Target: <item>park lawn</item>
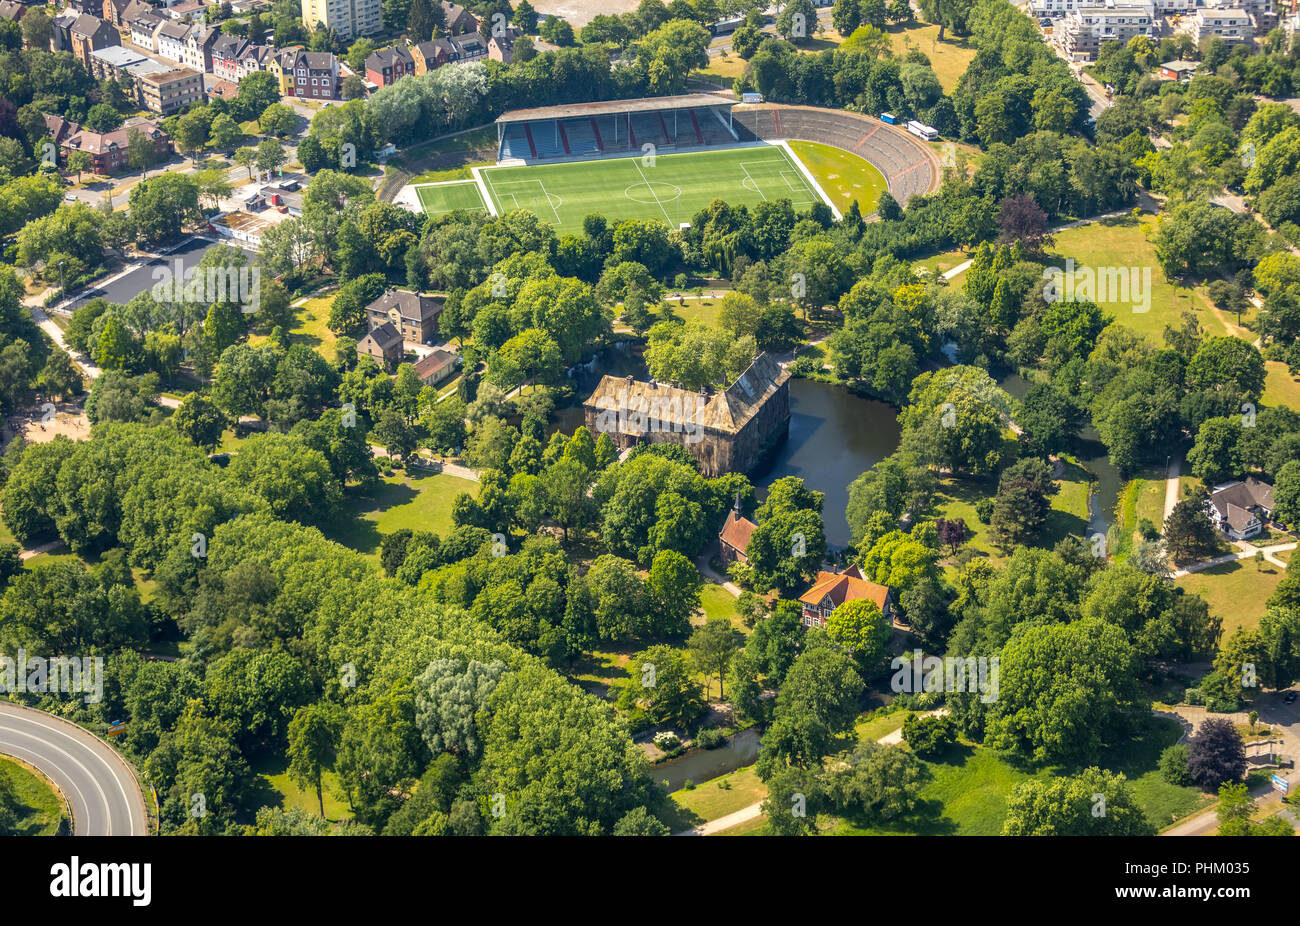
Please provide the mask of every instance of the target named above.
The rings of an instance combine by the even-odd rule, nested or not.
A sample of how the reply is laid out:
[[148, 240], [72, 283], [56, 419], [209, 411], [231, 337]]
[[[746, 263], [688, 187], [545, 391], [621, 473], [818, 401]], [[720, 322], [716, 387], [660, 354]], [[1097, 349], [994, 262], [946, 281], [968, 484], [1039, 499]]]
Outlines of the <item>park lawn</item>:
[[301, 342], [321, 353], [327, 360], [332, 360], [334, 347], [337, 337], [327, 326], [334, 296], [329, 296], [309, 299], [294, 310], [294, 323], [289, 333], [290, 343]]
[[734, 52], [724, 57], [720, 56], [710, 57], [708, 67], [694, 72], [697, 76], [716, 79], [715, 80], [729, 85], [734, 79], [743, 75], [747, 62]]
[[9, 528], [4, 522], [2, 518], [0, 518], [0, 543], [17, 543], [16, 539]]
[[1223, 620], [1223, 639], [1226, 640], [1238, 627], [1255, 628], [1264, 613], [1266, 602], [1283, 576], [1285, 571], [1267, 562], [1257, 565], [1252, 557], [1219, 565], [1175, 579], [1175, 584], [1189, 592], [1197, 593], [1206, 599], [1212, 614], [1218, 615]]
[[34, 836], [49, 836], [58, 834], [65, 819], [64, 803], [51, 782], [42, 774], [30, 766], [9, 757], [0, 756], [0, 777], [5, 778], [12, 789], [18, 805], [13, 835]]
[[1148, 519], [1160, 530], [1163, 524], [1166, 481], [1163, 471], [1145, 470], [1134, 480], [1139, 482], [1136, 499], [1134, 529], [1138, 526], [1143, 519]]
[[769, 834], [766, 818], [761, 815], [755, 818], [733, 827], [727, 828], [714, 835], [727, 836], [760, 836]]
[[[968, 255], [960, 249], [956, 249], [927, 257], [913, 263], [913, 271], [924, 269], [937, 276], [948, 271], [969, 259]], [[950, 282], [954, 285], [958, 285], [965, 273], [956, 275]]]
[[861, 157], [838, 148], [812, 141], [792, 140], [789, 145], [816, 180], [833, 205], [845, 215], [855, 200], [863, 216], [874, 214], [880, 194], [887, 189], [887, 181], [879, 170]]
[[684, 323], [697, 322], [712, 328], [719, 328], [718, 318], [722, 299], [705, 298], [697, 299], [689, 298], [682, 302], [674, 300], [665, 300], [659, 314], [664, 319], [674, 318], [679, 319]]
[[854, 733], [858, 742], [876, 741], [902, 727], [905, 719], [909, 712], [900, 710], [887, 714], [861, 719], [856, 723]]
[[711, 582], [706, 582], [701, 591], [701, 608], [704, 616], [694, 622], [700, 625], [707, 620], [721, 617], [730, 621], [735, 629], [743, 633], [749, 632], [735, 606], [736, 598], [721, 585]]
[[[267, 757], [253, 762], [253, 770], [258, 776], [280, 799], [278, 805], [285, 809], [298, 808], [314, 816], [320, 815], [320, 808], [314, 788], [303, 789], [297, 786], [288, 775], [286, 761], [282, 758]], [[337, 776], [332, 770], [326, 770], [322, 777], [322, 789], [325, 819], [334, 822], [352, 818], [352, 814], [345, 800], [341, 799]]]
[[[1150, 823], [1159, 830], [1202, 809], [1213, 799], [1193, 786], [1177, 786], [1165, 781], [1159, 770], [1159, 756], [1164, 749], [1178, 742], [1182, 734], [1181, 726], [1171, 718], [1149, 715], [1143, 719], [1136, 732], [1115, 745], [1103, 749], [1096, 765], [1109, 771], [1124, 774], [1135, 799]], [[1082, 768], [1059, 770], [1061, 774], [1078, 774]]]
[[1300, 411], [1300, 379], [1290, 375], [1286, 364], [1270, 360], [1266, 365], [1266, 378], [1265, 389], [1261, 401], [1264, 406], [1287, 406], [1294, 410]]
[[1051, 497], [1051, 509], [1038, 538], [1037, 545], [1050, 548], [1067, 536], [1080, 536], [1085, 533], [1088, 520], [1088, 500], [1092, 478], [1090, 473], [1075, 462], [1062, 459], [1064, 469], [1061, 479], [1057, 480], [1058, 492]]
[[751, 765], [731, 773], [694, 786], [690, 789], [680, 789], [669, 796], [678, 809], [679, 825], [674, 825], [675, 830], [697, 825], [722, 817], [764, 800], [767, 796], [767, 787], [759, 778], [755, 766]]
[[951, 93], [975, 56], [976, 49], [965, 41], [955, 41], [946, 36], [943, 42], [938, 41], [938, 25], [915, 23], [888, 26], [885, 31], [889, 35], [895, 55], [901, 59], [913, 48], [920, 49], [930, 60], [931, 66], [946, 93]]
[[1144, 214], [1138, 219], [1126, 216], [1093, 222], [1056, 232], [1051, 263], [1063, 267], [1066, 258], [1073, 258], [1077, 271], [1087, 268], [1135, 268], [1140, 272], [1149, 268], [1151, 273], [1150, 310], [1143, 312], [1134, 310], [1134, 306], [1128, 303], [1097, 301], [1100, 308], [1114, 320], [1144, 334], [1156, 345], [1162, 345], [1165, 326], [1180, 324], [1183, 311], [1194, 312], [1200, 323], [1212, 335], [1229, 333], [1211, 310], [1208, 299], [1201, 289], [1175, 286], [1165, 278], [1147, 234], [1154, 228], [1156, 216]]
[[843, 818], [833, 823], [828, 832], [834, 835], [1000, 835], [1006, 815], [1007, 797], [1015, 786], [1032, 777], [1046, 777], [1046, 771], [1032, 775], [1016, 766], [1008, 755], [989, 748], [963, 742], [956, 745], [934, 760], [920, 760], [926, 779], [920, 791], [923, 811], [905, 819], [864, 825]]
[[615, 683], [628, 680], [627, 667], [631, 652], [598, 651], [582, 654], [568, 671], [568, 677], [577, 682], [590, 693], [602, 699], [606, 699], [616, 696]]
[[442, 535], [452, 528], [451, 509], [455, 498], [462, 492], [477, 493], [477, 485], [472, 481], [441, 473], [398, 473], [382, 478], [376, 490], [368, 496], [349, 491], [346, 504], [347, 513], [329, 525], [326, 535], [368, 557], [377, 559], [384, 535], [403, 529], [430, 531]]

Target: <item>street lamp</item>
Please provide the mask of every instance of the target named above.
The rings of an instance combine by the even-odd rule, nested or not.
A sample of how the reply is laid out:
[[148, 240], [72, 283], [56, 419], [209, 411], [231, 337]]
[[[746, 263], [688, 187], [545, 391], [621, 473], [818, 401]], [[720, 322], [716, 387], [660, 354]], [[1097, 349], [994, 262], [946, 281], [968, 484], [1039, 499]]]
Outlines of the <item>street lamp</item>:
[[66, 275], [64, 269], [66, 261], [60, 259], [59, 266], [61, 277], [61, 285], [62, 293], [66, 298]]

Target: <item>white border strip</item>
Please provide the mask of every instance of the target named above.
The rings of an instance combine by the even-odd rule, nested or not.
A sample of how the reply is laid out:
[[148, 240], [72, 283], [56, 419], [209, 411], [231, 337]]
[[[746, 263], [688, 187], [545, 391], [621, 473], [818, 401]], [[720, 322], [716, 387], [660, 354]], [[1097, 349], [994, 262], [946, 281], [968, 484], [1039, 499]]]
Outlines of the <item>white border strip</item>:
[[787, 140], [782, 140], [771, 143], [776, 146], [781, 147], [801, 173], [808, 184], [831, 210], [834, 217], [837, 221], [842, 220], [843, 216], [833, 203], [806, 166], [790, 146]]
[[486, 205], [489, 215], [496, 217], [500, 214], [497, 211], [488, 187], [486, 183], [486, 179], [480, 167], [470, 167], [471, 173], [475, 182], [478, 186], [481, 195]]

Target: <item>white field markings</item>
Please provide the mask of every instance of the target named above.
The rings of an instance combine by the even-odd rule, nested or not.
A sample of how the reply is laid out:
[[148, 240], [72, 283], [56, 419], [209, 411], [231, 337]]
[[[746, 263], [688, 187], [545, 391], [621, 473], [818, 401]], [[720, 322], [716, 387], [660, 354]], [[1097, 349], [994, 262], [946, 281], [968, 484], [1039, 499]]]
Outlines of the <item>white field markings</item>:
[[[419, 197], [419, 190], [428, 187], [435, 187], [465, 185], [473, 185], [478, 193], [485, 209], [491, 212], [491, 208], [487, 204], [487, 199], [481, 186], [476, 180], [466, 179], [432, 182], [418, 184], [413, 187], [416, 193], [416, 197], [423, 212], [429, 212], [425, 208], [423, 200]], [[457, 210], [451, 209], [433, 213], [437, 215], [445, 214]]]
[[[803, 177], [795, 171], [782, 159], [767, 159], [756, 161], [742, 161], [737, 163], [745, 174], [746, 181], [741, 184], [758, 193], [765, 201], [769, 198], [764, 192], [758, 181], [748, 169], [752, 166], [762, 174], [761, 168], [776, 168], [775, 172], [785, 184], [789, 192], [800, 194], [808, 198], [791, 199], [792, 205], [796, 206], [809, 205], [816, 201], [817, 194], [803, 181]], [[799, 183], [791, 182], [793, 176]]]
[[843, 218], [841, 213], [806, 166], [789, 145], [788, 141], [782, 140], [775, 143], [775, 147], [780, 147], [794, 166], [799, 170], [805, 181], [814, 192], [830, 208], [835, 219], [839, 220]]
[[633, 160], [634, 166], [641, 178], [659, 206], [665, 217], [666, 221], [670, 227], [674, 227], [674, 223], [663, 205], [649, 180], [646, 177], [637, 162]]
[[548, 191], [543, 181], [539, 179], [524, 179], [495, 183], [488, 177], [487, 182], [492, 192], [504, 207], [505, 197], [509, 196], [516, 208], [529, 208], [529, 206], [520, 204], [519, 196], [527, 194], [508, 191], [502, 192], [500, 188], [515, 186], [536, 185], [540, 190], [538, 201], [544, 200], [552, 210], [556, 225], [563, 224], [558, 212], [557, 205], [563, 205], [563, 199], [557, 194], [553, 194]]
[[488, 210], [489, 214], [494, 217], [499, 215], [495, 204], [493, 195], [489, 192], [490, 181], [488, 181], [485, 173], [478, 167], [472, 167], [471, 173]]

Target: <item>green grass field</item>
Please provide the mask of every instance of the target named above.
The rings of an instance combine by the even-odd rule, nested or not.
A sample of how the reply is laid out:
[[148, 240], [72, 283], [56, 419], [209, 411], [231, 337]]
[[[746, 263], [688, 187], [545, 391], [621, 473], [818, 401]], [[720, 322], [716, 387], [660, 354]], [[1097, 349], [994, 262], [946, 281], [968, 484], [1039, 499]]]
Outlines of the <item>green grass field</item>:
[[[805, 210], [820, 199], [790, 155], [780, 146], [759, 146], [656, 156], [652, 162], [636, 157], [537, 165], [487, 168], [479, 172], [498, 212], [524, 208], [562, 228], [578, 228], [586, 214], [601, 213], [613, 220], [658, 218], [675, 228], [719, 197], [734, 205], [754, 205], [766, 200], [789, 199], [797, 210]], [[435, 214], [466, 207], [478, 194], [462, 183], [418, 187], [418, 194], [425, 212]]]
[[856, 200], [863, 215], [867, 216], [875, 211], [880, 194], [887, 189], [887, 181], [879, 170], [861, 157], [833, 146], [809, 141], [793, 140], [788, 143], [797, 156], [809, 170], [833, 204], [842, 214], [847, 212], [852, 202]]
[[5, 835], [57, 835], [60, 831], [60, 824], [64, 819], [64, 803], [50, 782], [42, 775], [27, 765], [7, 757], [0, 757], [0, 776], [7, 780], [17, 801], [17, 812], [13, 830]]
[[402, 529], [421, 530], [444, 534], [452, 527], [451, 516], [452, 503], [460, 492], [477, 493], [477, 485], [471, 481], [440, 473], [430, 474], [418, 472], [407, 474], [399, 473], [383, 478], [372, 495], [349, 494], [346, 516], [330, 523], [326, 535], [372, 559], [378, 557], [383, 535]]
[[417, 186], [416, 190], [423, 212], [428, 215], [440, 215], [459, 210], [485, 211], [486, 207], [476, 182], [471, 179], [440, 182]]
[[1222, 618], [1224, 641], [1239, 627], [1254, 629], [1264, 614], [1267, 601], [1285, 573], [1279, 567], [1267, 562], [1258, 566], [1252, 557], [1215, 566], [1176, 579], [1175, 584], [1186, 591], [1199, 594], [1206, 600], [1212, 613]]

